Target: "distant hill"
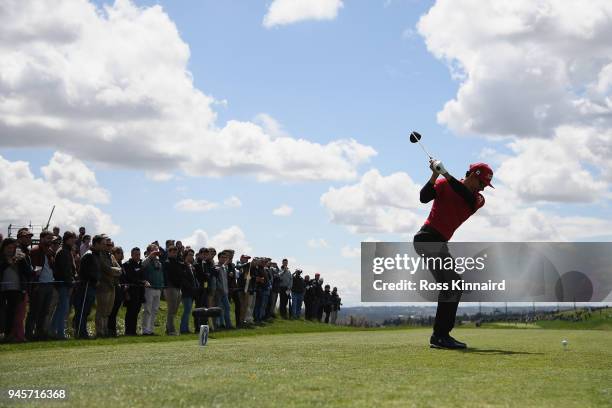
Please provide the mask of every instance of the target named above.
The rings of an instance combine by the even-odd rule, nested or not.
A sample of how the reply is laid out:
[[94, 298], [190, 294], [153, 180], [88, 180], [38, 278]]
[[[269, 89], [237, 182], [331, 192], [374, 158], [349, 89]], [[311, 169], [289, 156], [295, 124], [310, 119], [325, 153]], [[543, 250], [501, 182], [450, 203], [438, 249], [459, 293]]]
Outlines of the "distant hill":
[[[401, 317], [406, 319], [411, 317], [414, 318], [435, 316], [436, 306], [422, 305], [424, 306], [370, 306], [348, 307], [341, 309], [338, 316], [340, 320], [345, 321], [351, 316], [356, 317], [362, 317], [372, 322], [379, 323], [385, 320]], [[506, 311], [510, 314], [533, 314], [534, 307], [530, 306], [509, 306], [507, 307], [481, 306], [470, 304], [465, 306], [460, 305], [457, 316], [474, 316], [480, 313], [484, 315], [504, 315]], [[557, 311], [557, 306], [535, 306], [536, 313], [549, 312]], [[560, 310], [567, 311], [574, 308], [568, 305], [560, 307]]]
[[550, 320], [540, 320], [534, 323], [539, 327], [547, 329], [580, 329], [603, 330], [612, 330], [612, 308], [606, 308], [590, 312], [585, 309], [579, 309], [576, 311], [566, 311], [555, 314], [554, 318]]

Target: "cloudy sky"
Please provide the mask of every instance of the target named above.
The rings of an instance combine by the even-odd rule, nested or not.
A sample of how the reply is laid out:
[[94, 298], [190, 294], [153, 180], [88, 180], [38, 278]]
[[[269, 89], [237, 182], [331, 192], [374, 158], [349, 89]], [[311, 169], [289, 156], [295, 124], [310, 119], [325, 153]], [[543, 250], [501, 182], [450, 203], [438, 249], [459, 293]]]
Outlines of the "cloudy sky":
[[92, 232], [108, 232], [124, 248], [173, 237], [196, 246], [209, 245], [278, 258], [285, 257], [311, 275], [320, 271], [328, 282], [339, 287], [346, 305], [359, 303], [359, 244], [367, 240], [410, 240], [427, 215], [428, 207], [418, 203], [418, 191], [429, 175], [425, 156], [406, 137], [412, 129], [420, 131], [429, 150], [443, 160], [451, 173], [460, 176], [471, 162], [487, 161], [495, 168], [494, 189], [485, 191], [486, 206], [457, 232], [454, 241], [578, 241], [611, 239], [612, 121], [612, 4], [608, 1], [569, 1], [379, 0], [154, 1], [4, 0], [0, 8], [0, 227], [4, 234], [9, 223], [45, 223], [52, 205], [57, 205], [53, 223], [65, 229], [84, 225]]

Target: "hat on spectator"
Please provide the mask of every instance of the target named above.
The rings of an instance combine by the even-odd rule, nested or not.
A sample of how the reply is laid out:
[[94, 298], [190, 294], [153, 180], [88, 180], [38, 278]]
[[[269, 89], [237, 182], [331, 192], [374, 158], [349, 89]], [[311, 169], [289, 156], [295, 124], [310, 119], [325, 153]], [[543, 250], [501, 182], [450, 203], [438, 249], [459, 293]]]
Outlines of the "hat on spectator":
[[23, 236], [28, 236], [32, 237], [33, 235], [34, 234], [30, 232], [28, 228], [21, 228], [18, 230], [17, 237], [18, 238], [19, 238]]

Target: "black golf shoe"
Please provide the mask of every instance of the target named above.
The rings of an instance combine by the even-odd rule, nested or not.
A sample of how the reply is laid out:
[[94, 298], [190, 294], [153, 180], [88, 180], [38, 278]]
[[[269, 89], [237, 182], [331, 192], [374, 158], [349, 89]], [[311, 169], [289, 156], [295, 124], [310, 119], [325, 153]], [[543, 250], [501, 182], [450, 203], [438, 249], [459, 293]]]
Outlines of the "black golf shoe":
[[462, 348], [458, 344], [453, 341], [449, 336], [438, 336], [432, 335], [430, 338], [430, 348], [447, 349], [457, 349]]
[[458, 346], [458, 348], [465, 349], [467, 348], [467, 344], [463, 342], [457, 340], [451, 336], [449, 334], [448, 338]]
[[455, 349], [457, 348], [457, 344], [446, 336], [438, 336], [432, 335], [429, 339], [429, 347], [433, 348], [448, 349]]

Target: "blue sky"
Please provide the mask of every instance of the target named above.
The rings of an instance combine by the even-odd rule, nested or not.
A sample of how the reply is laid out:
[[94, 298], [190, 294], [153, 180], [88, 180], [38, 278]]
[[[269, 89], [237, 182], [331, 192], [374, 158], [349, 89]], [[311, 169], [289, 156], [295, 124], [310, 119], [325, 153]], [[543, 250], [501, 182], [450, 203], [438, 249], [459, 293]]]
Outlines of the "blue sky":
[[[426, 216], [428, 208], [414, 202], [415, 193], [430, 175], [423, 152], [407, 141], [410, 130], [421, 131], [427, 148], [459, 177], [471, 162], [485, 161], [502, 170], [495, 195], [486, 195], [491, 208], [458, 239], [471, 240], [560, 240], [609, 239], [609, 168], [593, 165], [596, 149], [587, 150], [595, 139], [610, 143], [608, 123], [591, 124], [587, 116], [568, 121], [551, 114], [541, 121], [551, 129], [532, 135], [517, 134], [513, 125], [524, 119], [504, 104], [515, 87], [531, 89], [528, 79], [512, 86], [510, 68], [529, 73], [537, 71], [550, 55], [524, 62], [509, 51], [504, 67], [483, 64], [482, 73], [471, 65], [476, 52], [492, 64], [486, 53], [497, 56], [496, 41], [476, 45], [472, 31], [455, 21], [452, 1], [344, 1], [334, 18], [307, 18], [266, 28], [262, 23], [272, 1], [119, 1], [115, 7], [129, 9], [135, 17], [160, 4], [153, 14], [166, 17], [177, 28], [178, 39], [170, 31], [127, 18], [132, 25], [143, 24], [142, 31], [150, 30], [151, 52], [163, 52], [181, 42], [189, 46], [190, 57], [183, 68], [193, 80], [193, 89], [217, 101], [208, 105], [217, 117], [207, 128], [214, 133], [233, 121], [262, 125], [257, 115], [266, 114], [282, 127], [283, 136], [325, 145], [348, 138], [377, 152], [354, 164], [355, 178], [326, 176], [304, 181], [280, 172], [269, 181], [260, 181], [256, 175], [236, 165], [219, 177], [191, 174], [177, 163], [169, 180], [155, 181], [149, 176], [158, 173], [154, 163], [142, 166], [114, 160], [60, 140], [61, 135], [21, 142], [8, 132], [0, 146], [0, 156], [10, 162], [27, 161], [35, 179], [45, 180], [56, 191], [58, 184], [41, 172], [57, 151], [69, 154], [95, 174], [95, 184], [109, 193], [109, 202], [89, 202], [108, 216], [119, 229], [114, 241], [124, 246], [143, 245], [151, 239], [187, 238], [200, 228], [211, 237], [234, 225], [243, 232], [243, 242], [254, 254], [289, 257], [311, 274], [318, 271], [347, 293], [347, 303], [359, 303], [359, 258], [343, 256], [342, 248], [355, 250], [363, 239], [408, 240]], [[231, 155], [240, 159], [244, 153], [238, 147], [208, 151], [195, 144], [185, 145], [170, 132], [148, 141], [152, 128], [141, 138], [144, 151], [151, 142], [160, 146], [179, 145], [192, 156]], [[546, 87], [521, 103], [535, 111], [555, 112], [553, 100], [565, 86], [562, 82]], [[182, 199], [205, 200], [220, 203], [235, 195], [242, 205], [188, 213], [174, 207]], [[65, 18], [68, 32], [81, 11], [91, 22], [107, 18], [101, 7], [108, 2], [97, 1], [97, 18], [82, 4], [73, 15], [61, 15], [61, 10], [48, 18]], [[575, 144], [587, 149], [565, 167], [562, 162], [573, 153], [565, 133], [569, 125], [578, 136]], [[534, 172], [533, 153], [550, 152], [535, 169], [544, 169], [546, 177], [526, 184], [521, 181]], [[125, 152], [126, 143], [93, 139], [83, 130], [82, 143], [107, 143], [112, 150]], [[576, 89], [600, 82], [605, 69], [582, 77]], [[131, 36], [118, 41], [113, 58], [130, 51]], [[49, 33], [33, 24], [33, 28], [52, 52], [55, 45]], [[610, 60], [609, 51], [584, 55], [585, 61]], [[292, 215], [281, 217], [271, 212], [283, 204], [293, 207]], [[444, 35], [444, 17], [456, 25], [456, 37]], [[381, 219], [368, 228], [360, 227], [359, 215]], [[361, 177], [372, 169], [381, 177], [360, 186]], [[69, 226], [82, 220], [60, 214], [57, 224]], [[546, 38], [534, 30], [532, 42], [549, 49]], [[156, 68], [154, 64], [133, 68], [143, 77]], [[295, 148], [289, 161], [300, 167], [301, 151]], [[446, 111], [445, 103], [456, 99], [461, 109]], [[486, 105], [482, 118], [474, 107], [476, 99]], [[523, 10], [512, 10], [522, 17], [534, 11], [527, 4]], [[5, 97], [24, 92], [6, 85]], [[324, 247], [309, 247], [308, 240], [326, 241]], [[270, 161], [287, 151], [280, 149], [265, 158]], [[461, 66], [461, 76], [454, 77], [450, 66]], [[143, 94], [157, 92], [153, 80]], [[8, 113], [0, 109], [0, 119], [8, 124]], [[486, 7], [478, 13], [491, 12], [491, 20], [500, 16]], [[122, 117], [109, 118], [109, 124], [121, 124]], [[567, 99], [575, 101], [579, 92], [568, 92]], [[28, 42], [22, 49], [38, 56]], [[46, 115], [54, 116], [53, 108], [43, 105]], [[396, 216], [401, 227], [388, 226]], [[496, 132], [488, 132], [492, 124], [500, 123]], [[59, 198], [78, 201], [62, 192]], [[128, 135], [138, 146], [138, 134]], [[585, 36], [583, 45], [597, 40]], [[385, 179], [398, 171], [402, 177]], [[563, 172], [581, 175], [575, 180]], [[40, 209], [52, 203], [42, 200]], [[103, 26], [96, 34], [107, 35]], [[336, 192], [322, 198], [333, 187]], [[416, 25], [428, 13], [421, 26]]]

